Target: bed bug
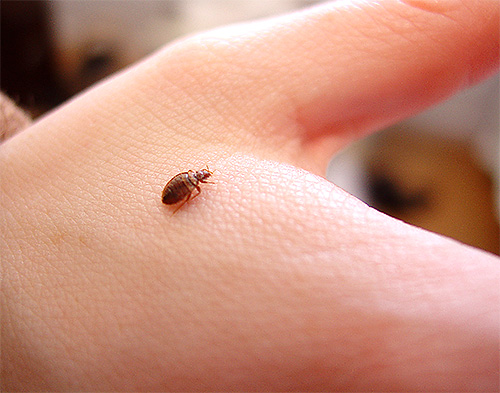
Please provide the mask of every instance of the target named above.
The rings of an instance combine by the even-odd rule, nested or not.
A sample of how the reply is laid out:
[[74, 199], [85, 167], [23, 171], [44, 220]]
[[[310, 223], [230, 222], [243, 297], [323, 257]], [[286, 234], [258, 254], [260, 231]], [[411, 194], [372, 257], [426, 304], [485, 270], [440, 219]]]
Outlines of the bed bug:
[[[191, 199], [193, 199], [201, 193], [200, 183], [208, 183], [207, 179], [213, 174], [208, 168], [195, 171], [191, 170], [177, 174], [167, 183], [162, 192], [162, 201], [164, 204], [171, 205], [176, 204], [182, 201], [182, 204], [173, 212], [175, 213], [186, 203]], [[199, 192], [192, 198], [191, 197], [195, 189]]]

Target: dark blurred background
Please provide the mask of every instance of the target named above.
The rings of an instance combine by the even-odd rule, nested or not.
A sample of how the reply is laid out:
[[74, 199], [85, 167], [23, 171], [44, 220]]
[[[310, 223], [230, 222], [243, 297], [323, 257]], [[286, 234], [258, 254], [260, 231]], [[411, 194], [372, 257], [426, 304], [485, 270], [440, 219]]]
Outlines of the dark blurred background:
[[[499, 177], [499, 86], [497, 76], [418, 116], [352, 145], [332, 158], [327, 175], [329, 179], [372, 206], [388, 214], [412, 224], [434, 231], [497, 254], [500, 248], [498, 219]], [[34, 118], [59, 105], [75, 94], [103, 78], [130, 64], [179, 36], [225, 24], [278, 14], [319, 2], [303, 0], [281, 0], [263, 1], [241, 0], [77, 1], [17, 1], [1, 0], [1, 89]]]

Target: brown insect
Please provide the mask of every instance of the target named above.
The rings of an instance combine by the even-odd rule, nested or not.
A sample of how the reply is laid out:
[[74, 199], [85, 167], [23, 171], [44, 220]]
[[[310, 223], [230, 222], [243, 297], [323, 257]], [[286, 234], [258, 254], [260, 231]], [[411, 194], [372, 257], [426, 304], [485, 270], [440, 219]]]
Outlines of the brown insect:
[[[174, 176], [165, 186], [162, 193], [162, 201], [164, 204], [171, 205], [176, 204], [182, 201], [182, 203], [174, 212], [176, 212], [187, 202], [191, 199], [193, 199], [201, 193], [200, 183], [208, 183], [207, 179], [213, 174], [208, 168], [197, 171], [189, 170], [190, 171], [180, 173]], [[195, 196], [191, 198], [192, 194], [196, 188], [198, 192]]]

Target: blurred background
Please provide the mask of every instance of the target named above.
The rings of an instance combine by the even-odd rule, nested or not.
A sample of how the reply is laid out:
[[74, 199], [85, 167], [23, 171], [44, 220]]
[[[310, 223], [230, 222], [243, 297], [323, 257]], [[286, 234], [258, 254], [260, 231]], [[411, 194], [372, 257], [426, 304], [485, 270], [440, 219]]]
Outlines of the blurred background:
[[[375, 208], [402, 220], [497, 254], [500, 248], [499, 219], [499, 80], [496, 76], [483, 83], [416, 117], [382, 131], [351, 146], [333, 157], [328, 169], [327, 178]], [[259, 18], [294, 10], [320, 2], [303, 0], [150, 0], [112, 1], [108, 0], [38, 1], [1, 0], [1, 89], [34, 118], [53, 108], [88, 86], [130, 64], [179, 36], [230, 23]]]

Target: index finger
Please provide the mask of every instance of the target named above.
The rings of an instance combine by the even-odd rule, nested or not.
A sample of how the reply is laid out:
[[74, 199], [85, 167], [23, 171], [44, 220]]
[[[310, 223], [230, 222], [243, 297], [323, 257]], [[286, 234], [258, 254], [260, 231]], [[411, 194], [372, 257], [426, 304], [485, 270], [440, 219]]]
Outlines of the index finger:
[[[185, 41], [181, 56], [183, 62], [171, 65], [171, 53], [167, 51], [159, 58], [161, 77], [170, 83], [174, 74], [185, 72], [190, 75], [189, 80], [177, 79], [173, 82], [178, 89], [193, 92], [192, 80], [203, 80], [203, 85], [196, 88], [204, 100], [203, 105], [219, 113], [231, 114], [232, 123], [225, 130], [235, 137], [230, 141], [241, 149], [258, 144], [263, 149], [273, 146], [266, 158], [284, 160], [322, 174], [330, 155], [351, 141], [415, 113], [490, 75], [497, 70], [499, 45], [499, 2], [479, 1], [472, 2], [450, 1], [410, 1], [338, 2], [321, 5], [312, 9], [249, 25], [220, 29]], [[212, 137], [213, 133], [208, 129], [204, 136]]]

